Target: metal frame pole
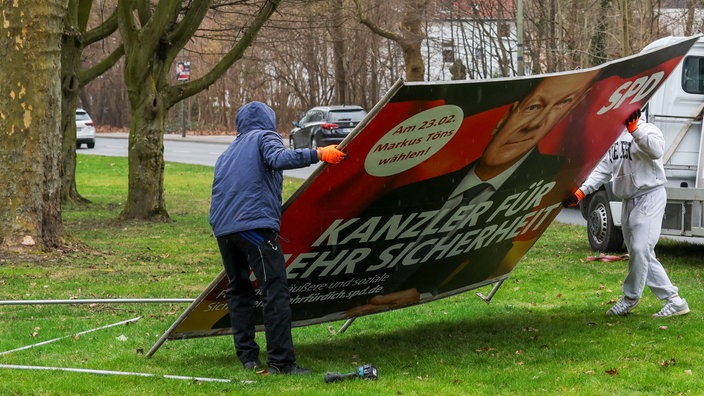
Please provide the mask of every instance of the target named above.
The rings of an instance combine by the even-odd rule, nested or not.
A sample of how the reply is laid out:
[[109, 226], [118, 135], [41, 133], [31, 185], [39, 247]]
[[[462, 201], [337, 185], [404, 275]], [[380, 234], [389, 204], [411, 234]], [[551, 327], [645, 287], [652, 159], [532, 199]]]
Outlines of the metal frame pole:
[[62, 304], [100, 304], [123, 303], [191, 303], [195, 300], [191, 298], [146, 298], [142, 299], [78, 299], [56, 300], [8, 300], [0, 301], [0, 306], [5, 305], [39, 305]]
[[351, 318], [347, 320], [340, 329], [339, 328], [338, 334], [341, 334], [345, 332], [354, 321], [357, 318]]
[[494, 285], [488, 296], [484, 296], [480, 291], [475, 294], [488, 304], [492, 301], [491, 300], [503, 283], [507, 278], [505, 278], [494, 284]]
[[161, 375], [146, 373], [113, 371], [103, 370], [88, 369], [70, 368], [39, 366], [13, 365], [9, 364], [0, 364], [0, 368], [13, 369], [47, 371], [57, 371], [106, 375], [134, 376], [143, 377], [152, 377], [170, 379], [175, 379], [202, 382], [212, 382], [231, 383], [233, 380], [227, 379], [185, 376], [169, 375]]
[[84, 331], [71, 335], [60, 337], [34, 344], [2, 352], [0, 352], [0, 355], [3, 355], [18, 351], [29, 349], [34, 347], [43, 345], [71, 337], [74, 337], [92, 332], [117, 326], [119, 325], [133, 323], [141, 319], [141, 316], [135, 318], [123, 321]]

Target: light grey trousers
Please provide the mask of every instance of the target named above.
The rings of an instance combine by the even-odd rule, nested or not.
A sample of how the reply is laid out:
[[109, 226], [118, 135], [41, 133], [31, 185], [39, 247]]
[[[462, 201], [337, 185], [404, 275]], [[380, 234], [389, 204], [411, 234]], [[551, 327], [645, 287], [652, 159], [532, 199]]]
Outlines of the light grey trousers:
[[659, 299], [665, 300], [678, 295], [678, 288], [672, 284], [665, 270], [656, 257], [654, 250], [660, 236], [661, 227], [667, 199], [666, 191], [663, 187], [624, 201], [622, 207], [622, 229], [624, 238], [629, 254], [628, 272], [623, 284], [623, 294], [630, 299], [640, 299], [642, 294], [646, 284]]

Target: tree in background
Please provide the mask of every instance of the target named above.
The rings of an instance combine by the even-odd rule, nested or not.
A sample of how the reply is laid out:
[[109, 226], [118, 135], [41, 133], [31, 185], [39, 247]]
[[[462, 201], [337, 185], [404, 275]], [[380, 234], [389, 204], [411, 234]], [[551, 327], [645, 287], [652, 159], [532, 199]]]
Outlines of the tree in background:
[[[516, 51], [515, 38], [515, 2], [492, 2], [484, 0], [473, 0], [459, 1], [439, 1], [434, 5], [429, 6], [425, 24], [428, 32], [425, 43], [428, 80], [439, 79], [448, 79], [444, 69], [449, 70], [451, 79], [479, 79], [511, 76], [516, 74], [516, 66], [513, 60]], [[458, 61], [465, 67], [464, 77], [458, 78], [453, 70], [457, 71]]]
[[[695, 32], [694, 26], [695, 14], [697, 8], [698, 2], [701, 7], [702, 1], [700, 0], [689, 0], [686, 16], [685, 20], [686, 20], [685, 24], [684, 33], [687, 37], [691, 35]], [[702, 27], [700, 25], [698, 28]]]
[[402, 6], [403, 6], [402, 17], [397, 31], [392, 30], [381, 25], [379, 20], [372, 20], [369, 16], [372, 12], [368, 9], [363, 8], [360, 0], [354, 0], [357, 11], [357, 16], [360, 22], [375, 33], [396, 43], [401, 49], [403, 53], [405, 69], [406, 81], [424, 81], [425, 67], [421, 51], [422, 40], [426, 37], [422, 28], [426, 10], [429, 4], [429, 0], [404, 0]]
[[593, 33], [590, 43], [590, 47], [591, 65], [594, 66], [604, 63], [608, 59], [606, 51], [608, 28], [608, 23], [606, 19], [608, 8], [612, 0], [599, 0], [599, 6], [597, 15], [598, 21]]
[[61, 68], [62, 96], [61, 115], [63, 135], [61, 173], [62, 186], [61, 193], [61, 199], [62, 203], [87, 201], [78, 192], [75, 179], [76, 157], [76, 131], [75, 110], [78, 106], [79, 91], [88, 83], [102, 74], [116, 63], [124, 53], [122, 45], [118, 46], [110, 53], [99, 61], [87, 67], [81, 68], [81, 56], [85, 48], [90, 45], [101, 41], [117, 30], [117, 10], [113, 8], [110, 15], [89, 31], [88, 27], [94, 0], [68, 0], [68, 7], [64, 20], [64, 29], [61, 46]]
[[617, 0], [618, 3], [619, 13], [621, 17], [621, 23], [620, 25], [621, 29], [620, 33], [621, 45], [621, 54], [627, 54], [631, 53], [631, 29], [630, 22], [632, 17], [631, 13], [632, 13], [631, 7], [630, 0]]
[[129, 176], [127, 201], [121, 214], [121, 219], [136, 219], [165, 220], [169, 218], [164, 199], [164, 173], [163, 140], [167, 110], [179, 102], [209, 87], [237, 60], [241, 58], [259, 31], [275, 10], [281, 0], [268, 0], [261, 2], [249, 24], [239, 32], [239, 38], [212, 68], [201, 76], [184, 83], [172, 83], [174, 61], [184, 47], [193, 36], [212, 7], [213, 12], [240, 11], [246, 14], [252, 11], [246, 3], [238, 4], [225, 1], [193, 0], [184, 5], [179, 1], [161, 1], [155, 4], [148, 0], [118, 0], [118, 25], [125, 49], [124, 81], [127, 88], [132, 116], [128, 147]]
[[59, 164], [61, 160], [61, 83], [60, 79], [61, 63], [61, 41], [66, 4], [65, 0], [17, 0], [3, 3], [3, 11], [0, 15], [0, 52], [3, 56], [0, 72], [0, 133], [0, 163], [2, 186], [0, 190], [0, 249], [25, 250], [50, 250], [61, 246], [63, 229], [60, 201], [61, 180], [59, 173]]
[[[401, 52], [392, 44], [387, 46], [388, 41], [357, 22], [351, 0], [338, 1], [290, 1], [283, 4], [266, 29], [261, 32], [243, 60], [234, 65], [231, 71], [239, 70], [246, 65], [257, 72], [249, 75], [247, 79], [230, 79], [250, 96], [254, 86], [271, 87], [270, 94], [260, 91], [260, 95], [269, 99], [279, 118], [279, 131], [286, 134], [291, 127], [291, 121], [298, 121], [304, 112], [314, 106], [336, 104], [354, 104], [370, 109], [377, 103], [380, 97], [404, 71]], [[385, 6], [378, 9], [383, 15], [393, 11]], [[231, 72], [224, 78], [231, 78]]]

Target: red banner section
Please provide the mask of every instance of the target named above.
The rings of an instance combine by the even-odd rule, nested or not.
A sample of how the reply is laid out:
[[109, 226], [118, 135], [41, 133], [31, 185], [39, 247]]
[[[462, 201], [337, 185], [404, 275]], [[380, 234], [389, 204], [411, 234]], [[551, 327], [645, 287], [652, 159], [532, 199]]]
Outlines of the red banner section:
[[[425, 302], [470, 290], [505, 279], [561, 210], [561, 202], [578, 187], [622, 131], [626, 117], [645, 104], [697, 39], [691, 38], [660, 49], [615, 61], [592, 69], [532, 77], [495, 80], [398, 84], [341, 145], [349, 155], [341, 165], [322, 166], [284, 206], [281, 239], [287, 262], [294, 326], [338, 320]], [[173, 339], [230, 334], [230, 325], [225, 296], [226, 279], [222, 273], [164, 336]]]

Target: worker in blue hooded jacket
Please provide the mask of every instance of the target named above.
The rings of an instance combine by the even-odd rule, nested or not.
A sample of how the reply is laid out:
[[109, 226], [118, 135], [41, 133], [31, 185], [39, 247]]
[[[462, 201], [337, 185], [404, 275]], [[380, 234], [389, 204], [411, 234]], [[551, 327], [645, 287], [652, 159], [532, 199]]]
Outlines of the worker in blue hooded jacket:
[[274, 111], [264, 103], [254, 101], [246, 104], [238, 110], [236, 121], [237, 137], [218, 159], [215, 166], [210, 213], [210, 223], [218, 243], [228, 281], [226, 295], [236, 352], [245, 369], [257, 369], [262, 366], [259, 356], [259, 347], [255, 340], [255, 290], [249, 278], [250, 267], [259, 282], [266, 339], [268, 371], [273, 374], [306, 374], [312, 371], [296, 365], [291, 329], [292, 318], [284, 255], [277, 238], [280, 228], [282, 209], [283, 170], [305, 167], [320, 161], [337, 164], [347, 155], [333, 146], [314, 149], [287, 149], [276, 129], [276, 117]]

